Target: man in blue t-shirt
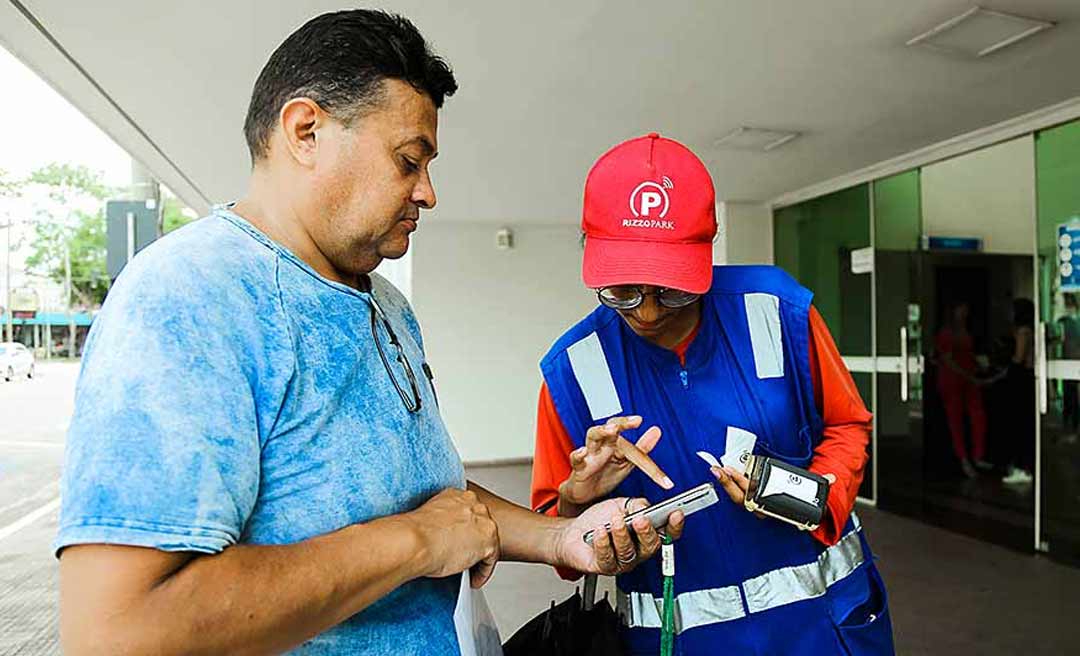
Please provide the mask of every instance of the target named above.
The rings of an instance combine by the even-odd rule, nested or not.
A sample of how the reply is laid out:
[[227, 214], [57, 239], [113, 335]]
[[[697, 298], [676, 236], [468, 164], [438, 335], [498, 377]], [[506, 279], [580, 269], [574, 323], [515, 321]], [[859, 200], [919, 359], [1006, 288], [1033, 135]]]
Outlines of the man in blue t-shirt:
[[[290, 36], [271, 56], [255, 85], [244, 129], [254, 165], [246, 197], [150, 246], [131, 262], [112, 290], [88, 338], [67, 447], [60, 529], [54, 546], [61, 559], [62, 640], [66, 653], [172, 653], [457, 654], [469, 642], [454, 624], [466, 574], [480, 588], [499, 559], [539, 562], [595, 573], [626, 571], [656, 552], [660, 538], [647, 522], [638, 520], [633, 541], [621, 516], [645, 501], [617, 499], [598, 504], [575, 520], [538, 516], [469, 482], [442, 420], [417, 321], [403, 296], [373, 271], [382, 259], [402, 257], [423, 210], [437, 202], [427, 168], [436, 154], [437, 109], [457, 88], [452, 74], [408, 20], [381, 12], [352, 10], [318, 16]], [[613, 528], [587, 546], [583, 534], [609, 521]]]

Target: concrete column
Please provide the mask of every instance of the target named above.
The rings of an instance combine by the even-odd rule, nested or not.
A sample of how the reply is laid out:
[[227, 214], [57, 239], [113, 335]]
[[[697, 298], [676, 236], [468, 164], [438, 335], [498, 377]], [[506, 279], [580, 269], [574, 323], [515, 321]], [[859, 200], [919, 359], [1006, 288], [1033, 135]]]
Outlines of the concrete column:
[[[772, 211], [766, 203], [734, 201], [721, 202], [718, 211], [721, 237], [718, 241], [716, 250], [723, 249], [723, 263], [732, 264], [772, 264], [774, 260], [773, 249], [773, 234]], [[718, 264], [721, 258], [717, 257]]]

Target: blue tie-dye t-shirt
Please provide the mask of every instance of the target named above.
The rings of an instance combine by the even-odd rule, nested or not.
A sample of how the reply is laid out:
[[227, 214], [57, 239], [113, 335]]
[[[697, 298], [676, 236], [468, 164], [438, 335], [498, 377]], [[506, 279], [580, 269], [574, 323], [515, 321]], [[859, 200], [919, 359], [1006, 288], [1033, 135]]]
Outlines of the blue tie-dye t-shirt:
[[[444, 488], [465, 486], [463, 467], [438, 411], [434, 390], [421, 368], [425, 360], [419, 328], [407, 302], [387, 281], [373, 274], [371, 293], [387, 316], [414, 370], [423, 408], [411, 414], [397, 392], [372, 340], [370, 295], [325, 278], [235, 214], [223, 208], [149, 246], [129, 264], [112, 289], [89, 334], [76, 394], [76, 408], [67, 439], [60, 528], [54, 548], [86, 543], [110, 543], [214, 554], [234, 544], [288, 544], [380, 517], [412, 510]], [[453, 618], [460, 577], [420, 579], [407, 583], [357, 615], [299, 647], [296, 654], [458, 654]], [[377, 330], [391, 366], [406, 391], [411, 389], [381, 323]], [[357, 545], [356, 558], [365, 558], [364, 545]]]

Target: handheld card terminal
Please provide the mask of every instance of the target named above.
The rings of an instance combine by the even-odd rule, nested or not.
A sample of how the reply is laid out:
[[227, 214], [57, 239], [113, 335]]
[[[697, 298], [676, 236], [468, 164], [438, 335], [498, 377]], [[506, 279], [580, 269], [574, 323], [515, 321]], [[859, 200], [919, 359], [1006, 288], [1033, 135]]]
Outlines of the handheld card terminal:
[[826, 502], [830, 486], [828, 479], [809, 471], [772, 458], [761, 456], [750, 456], [746, 471], [749, 483], [744, 503], [745, 508], [791, 524], [802, 530], [813, 531], [820, 525], [826, 509]]

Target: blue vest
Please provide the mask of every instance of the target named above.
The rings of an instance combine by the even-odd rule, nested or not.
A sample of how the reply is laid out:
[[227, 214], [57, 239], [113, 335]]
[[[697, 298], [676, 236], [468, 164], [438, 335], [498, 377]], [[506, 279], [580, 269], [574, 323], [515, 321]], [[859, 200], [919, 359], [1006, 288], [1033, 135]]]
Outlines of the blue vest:
[[[758, 436], [753, 453], [772, 456], [805, 468], [822, 436], [822, 421], [816, 409], [809, 364], [809, 313], [812, 295], [778, 268], [761, 266], [715, 267], [712, 288], [703, 298], [700, 328], [682, 364], [674, 353], [636, 336], [616, 311], [600, 306], [560, 338], [541, 362], [542, 372], [557, 411], [576, 447], [582, 445], [588, 428], [616, 415], [641, 415], [642, 427], [624, 435], [632, 441], [654, 424], [664, 433], [651, 455], [677, 486], [668, 493], [636, 470], [614, 491], [614, 496], [644, 497], [652, 503], [715, 478], [695, 452], [705, 449], [719, 457], [725, 452], [727, 428], [743, 429]], [[857, 518], [853, 515], [839, 544], [827, 548], [804, 532], [776, 520], [760, 520], [730, 501], [718, 486], [721, 502], [688, 518], [683, 537], [675, 544], [676, 652], [682, 654], [788, 655], [893, 654], [885, 591]], [[662, 582], [658, 558], [617, 579], [619, 611], [626, 625], [625, 640], [632, 654], [658, 653]]]

